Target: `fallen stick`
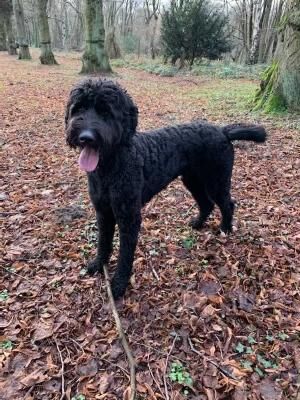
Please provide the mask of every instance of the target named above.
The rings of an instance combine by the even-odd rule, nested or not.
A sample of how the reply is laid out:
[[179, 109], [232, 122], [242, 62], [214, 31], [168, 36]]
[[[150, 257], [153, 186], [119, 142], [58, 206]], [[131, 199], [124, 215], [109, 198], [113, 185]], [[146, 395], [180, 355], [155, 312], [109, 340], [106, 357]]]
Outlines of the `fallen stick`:
[[57, 341], [55, 338], [55, 343], [59, 354], [61, 365], [61, 372], [60, 370], [61, 376], [61, 393], [60, 400], [63, 400], [65, 397], [65, 388], [64, 371], [64, 363], [61, 350], [60, 349]]
[[123, 347], [127, 357], [130, 369], [130, 400], [135, 400], [136, 385], [135, 362], [123, 329], [121, 323], [120, 318], [118, 313], [112, 293], [109, 277], [106, 266], [105, 264], [103, 267], [106, 285], [109, 300], [112, 310], [116, 325], [119, 336]]
[[190, 338], [188, 336], [188, 341], [191, 349], [193, 352], [197, 354], [201, 357], [207, 362], [211, 363], [213, 365], [225, 376], [235, 381], [239, 382], [239, 379], [236, 378], [228, 371], [212, 360], [211, 360], [203, 354], [194, 348], [193, 344]]
[[163, 377], [164, 386], [165, 390], [165, 394], [166, 400], [168, 400], [170, 399], [168, 391], [166, 376], [168, 365], [169, 358], [173, 350], [178, 335], [176, 334], [173, 341], [170, 349], [167, 355], [166, 360], [164, 372]]

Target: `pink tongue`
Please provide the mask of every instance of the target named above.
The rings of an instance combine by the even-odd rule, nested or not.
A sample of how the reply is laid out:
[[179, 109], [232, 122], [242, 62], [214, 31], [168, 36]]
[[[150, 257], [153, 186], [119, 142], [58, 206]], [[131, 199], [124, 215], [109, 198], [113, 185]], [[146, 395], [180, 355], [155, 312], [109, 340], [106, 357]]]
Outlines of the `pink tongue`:
[[84, 147], [80, 154], [78, 162], [81, 169], [87, 172], [90, 172], [95, 170], [98, 164], [99, 160], [99, 155], [98, 151], [90, 147]]

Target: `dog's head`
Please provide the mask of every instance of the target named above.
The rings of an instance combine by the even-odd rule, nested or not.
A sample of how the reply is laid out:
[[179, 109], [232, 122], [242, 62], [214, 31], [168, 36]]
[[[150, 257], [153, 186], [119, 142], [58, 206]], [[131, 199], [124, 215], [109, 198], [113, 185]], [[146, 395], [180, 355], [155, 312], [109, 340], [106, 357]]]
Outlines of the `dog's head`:
[[88, 172], [94, 171], [101, 162], [111, 156], [113, 152], [117, 151], [118, 147], [128, 143], [135, 132], [137, 126], [138, 116], [138, 110], [130, 96], [117, 84], [111, 81], [98, 79], [86, 79], [78, 84], [71, 90], [66, 110], [65, 118], [67, 142], [71, 147], [81, 149], [79, 160], [79, 164], [82, 169]]

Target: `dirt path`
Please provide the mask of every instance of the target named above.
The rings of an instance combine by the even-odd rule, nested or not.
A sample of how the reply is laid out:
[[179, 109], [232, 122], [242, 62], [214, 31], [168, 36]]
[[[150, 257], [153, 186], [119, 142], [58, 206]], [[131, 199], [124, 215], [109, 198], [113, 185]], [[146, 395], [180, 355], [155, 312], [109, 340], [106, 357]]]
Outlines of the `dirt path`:
[[[246, 144], [237, 147], [232, 192], [238, 204], [235, 216], [236, 231], [229, 238], [216, 235], [220, 215], [216, 212], [205, 229], [199, 233], [191, 231], [186, 222], [195, 212], [192, 201], [178, 180], [154, 199], [144, 214], [143, 227], [136, 255], [132, 285], [118, 308], [138, 364], [137, 382], [140, 399], [291, 399], [295, 396], [299, 365], [300, 301], [299, 292], [300, 191], [299, 132], [275, 127], [283, 125], [283, 120], [265, 120], [269, 133], [267, 145]], [[70, 86], [80, 78], [77, 74], [80, 64], [78, 56], [58, 56], [59, 67], [39, 66], [36, 56], [31, 62], [20, 62], [0, 52], [0, 165], [1, 169], [0, 204], [1, 231], [0, 258], [0, 329], [0, 399], [60, 399], [62, 388], [60, 352], [63, 360], [66, 399], [125, 399], [128, 385], [128, 367], [118, 339], [101, 277], [85, 277], [84, 263], [94, 252], [96, 234], [93, 211], [88, 200], [85, 176], [77, 169], [77, 156], [66, 147], [64, 137], [64, 108]], [[140, 130], [204, 117], [216, 122], [232, 121], [236, 118], [251, 120], [259, 117], [236, 112], [235, 97], [210, 106], [211, 93], [235, 86], [239, 92], [247, 85], [256, 85], [245, 81], [216, 81], [206, 77], [188, 78], [163, 78], [132, 69], [118, 69], [118, 80], [132, 95], [140, 110]], [[193, 380], [192, 388], [178, 383], [182, 367], [174, 367], [178, 373], [169, 377], [171, 364], [180, 360]], [[167, 355], [172, 348], [166, 373], [165, 366]], [[116, 251], [111, 264], [115, 267]], [[166, 378], [168, 395], [164, 386]]]

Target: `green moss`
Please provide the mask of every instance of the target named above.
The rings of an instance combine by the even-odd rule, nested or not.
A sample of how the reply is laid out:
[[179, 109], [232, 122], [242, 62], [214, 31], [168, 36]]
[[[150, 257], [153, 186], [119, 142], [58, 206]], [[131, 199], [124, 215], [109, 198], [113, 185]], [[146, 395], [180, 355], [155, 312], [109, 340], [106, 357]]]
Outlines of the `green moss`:
[[281, 113], [285, 111], [286, 109], [286, 105], [282, 97], [283, 96], [277, 95], [279, 94], [272, 93], [268, 98], [264, 106], [263, 110], [267, 113]]
[[271, 113], [282, 112], [286, 110], [286, 105], [283, 97], [280, 93], [280, 90], [277, 84], [278, 75], [279, 71], [279, 66], [278, 62], [274, 62], [263, 72], [260, 87], [257, 91], [254, 98], [253, 103], [254, 107], [253, 108], [254, 111], [261, 110], [267, 113]]

